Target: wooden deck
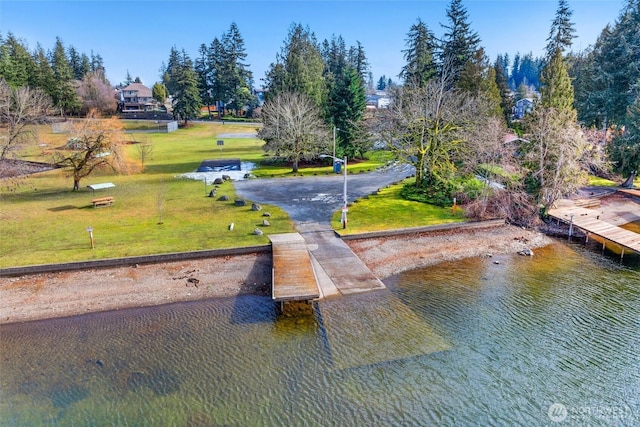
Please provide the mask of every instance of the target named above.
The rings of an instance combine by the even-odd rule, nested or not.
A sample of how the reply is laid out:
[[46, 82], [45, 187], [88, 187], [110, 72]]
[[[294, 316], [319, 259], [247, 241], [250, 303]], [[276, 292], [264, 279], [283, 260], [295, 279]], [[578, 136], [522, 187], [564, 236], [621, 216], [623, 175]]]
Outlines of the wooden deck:
[[638, 189], [619, 189], [618, 191], [623, 193], [637, 197], [640, 197], [640, 190]]
[[273, 268], [272, 291], [272, 296], [275, 301], [307, 301], [317, 299], [320, 295], [310, 256], [304, 238], [298, 233], [285, 233], [287, 234], [269, 235], [272, 245]]
[[593, 210], [580, 207], [571, 206], [548, 210], [550, 216], [568, 224], [573, 223], [574, 226], [580, 228], [588, 234], [590, 233], [598, 236], [608, 241], [618, 244], [624, 248], [640, 254], [640, 234], [621, 228], [603, 221], [598, 218], [599, 213]]

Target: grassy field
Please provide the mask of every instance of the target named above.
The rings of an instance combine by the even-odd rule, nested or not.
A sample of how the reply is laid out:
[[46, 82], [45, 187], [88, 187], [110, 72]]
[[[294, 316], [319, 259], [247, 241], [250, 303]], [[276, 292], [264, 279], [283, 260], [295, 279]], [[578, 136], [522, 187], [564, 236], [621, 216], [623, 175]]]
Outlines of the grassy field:
[[[144, 173], [117, 175], [110, 171], [100, 171], [83, 180], [80, 192], [71, 191], [73, 182], [66, 172], [57, 170], [32, 175], [15, 191], [10, 192], [3, 188], [0, 193], [0, 267], [26, 265], [196, 250], [266, 244], [268, 237], [253, 235], [256, 226], [267, 234], [293, 231], [292, 223], [285, 212], [274, 206], [264, 206], [261, 212], [251, 210], [251, 203], [240, 208], [234, 205], [235, 192], [231, 182], [221, 185], [215, 198], [206, 197], [213, 186], [205, 186], [203, 181], [180, 179], [176, 175], [196, 170], [202, 160], [213, 158], [241, 158], [248, 161], [257, 161], [262, 157], [261, 142], [254, 139], [227, 139], [221, 152], [216, 142], [219, 132], [246, 132], [246, 126], [198, 124], [189, 129], [166, 134], [130, 134], [131, 139], [153, 143], [152, 158], [146, 161]], [[63, 145], [67, 136], [53, 135], [45, 129], [40, 132], [39, 141], [47, 146], [40, 151]], [[115, 205], [93, 209], [91, 199], [103, 196], [114, 196]], [[86, 185], [111, 181], [115, 188], [92, 192]], [[92, 227], [95, 240], [95, 250], [91, 248], [87, 227]], [[262, 227], [262, 213], [269, 211], [269, 227]], [[136, 145], [129, 145], [132, 159], [137, 157]], [[43, 160], [32, 150], [29, 160]], [[216, 200], [223, 195], [228, 195], [229, 201]], [[228, 229], [233, 221], [233, 230]]]
[[332, 228], [340, 230], [340, 234], [349, 234], [390, 229], [431, 225], [466, 221], [463, 210], [458, 208], [454, 211], [453, 207], [447, 207], [443, 208], [435, 206], [403, 199], [400, 195], [400, 191], [405, 181], [382, 189], [376, 194], [355, 201], [349, 208], [348, 214], [347, 229], [343, 231], [341, 223], [341, 211], [334, 213], [332, 220]]
[[[221, 184], [214, 198], [206, 197], [213, 186], [200, 181], [177, 177], [182, 174], [195, 171], [204, 159], [236, 158], [261, 165], [253, 173], [259, 177], [284, 177], [293, 175], [290, 165], [271, 165], [262, 149], [262, 141], [252, 138], [231, 138], [226, 134], [244, 134], [255, 131], [256, 124], [209, 123], [193, 123], [189, 128], [169, 133], [130, 133], [127, 137], [131, 143], [127, 147], [129, 157], [139, 163], [139, 143], [152, 144], [153, 150], [145, 161], [144, 170], [129, 174], [116, 174], [109, 170], [97, 171], [80, 182], [81, 191], [71, 192], [73, 181], [66, 170], [54, 170], [31, 175], [15, 190], [0, 189], [0, 267], [19, 266], [220, 248], [268, 244], [266, 235], [294, 231], [292, 223], [285, 212], [274, 206], [263, 206], [262, 211], [251, 211], [251, 201], [244, 207], [234, 206], [235, 192], [232, 182]], [[25, 151], [23, 159], [46, 162], [53, 151], [66, 143], [69, 134], [52, 134], [50, 126], [39, 127], [38, 142]], [[390, 159], [386, 153], [373, 153], [369, 160], [349, 164], [348, 173], [359, 173], [373, 170]], [[322, 175], [333, 173], [330, 163], [303, 166], [296, 175]], [[115, 197], [115, 205], [99, 208], [92, 207], [91, 199], [105, 196]], [[86, 185], [111, 181], [116, 187], [93, 192]], [[263, 212], [270, 212], [269, 227], [263, 226]], [[95, 248], [91, 248], [88, 227], [93, 229]], [[262, 229], [265, 235], [257, 236], [252, 233], [256, 227]], [[222, 195], [228, 196], [228, 201], [217, 200]], [[139, 128], [135, 123], [126, 123], [128, 127]], [[225, 140], [222, 148], [216, 143], [220, 139]]]
[[[144, 171], [126, 175], [114, 174], [111, 170], [98, 171], [82, 181], [80, 191], [71, 192], [73, 181], [65, 170], [55, 170], [31, 175], [16, 189], [0, 188], [0, 268], [6, 267], [86, 260], [267, 244], [267, 235], [294, 231], [293, 225], [286, 213], [275, 206], [264, 206], [262, 211], [251, 211], [251, 201], [245, 206], [234, 206], [235, 192], [232, 182], [222, 183], [214, 198], [206, 197], [213, 186], [200, 181], [177, 177], [182, 174], [195, 171], [204, 159], [237, 158], [260, 165], [253, 173], [259, 177], [293, 176], [290, 166], [267, 164], [261, 141], [254, 138], [228, 138], [225, 134], [244, 134], [255, 131], [256, 125], [206, 122], [170, 133], [130, 133], [127, 138], [132, 142], [127, 148], [132, 159], [139, 161], [138, 143], [150, 143], [154, 150], [145, 162]], [[353, 233], [464, 221], [463, 211], [436, 207], [402, 199], [399, 194], [401, 185], [383, 188], [378, 194], [355, 201], [349, 208], [347, 233]], [[69, 135], [53, 134], [50, 127], [41, 127], [37, 143], [27, 150], [24, 159], [44, 162], [53, 150], [64, 145]], [[348, 173], [368, 172], [390, 161], [389, 153], [375, 152], [365, 161], [349, 163]], [[319, 164], [301, 168], [297, 175], [323, 175], [332, 173], [332, 166]], [[114, 206], [94, 208], [90, 202], [94, 197], [114, 196]], [[111, 181], [116, 187], [92, 192], [86, 185]], [[342, 229], [339, 210], [332, 219], [333, 228]], [[95, 248], [91, 250], [88, 227], [93, 229]], [[270, 213], [268, 228], [262, 225], [264, 212]], [[258, 237], [252, 233], [258, 227], [266, 234]], [[222, 195], [228, 196], [228, 201], [217, 200]], [[222, 147], [217, 145], [218, 139], [225, 139]]]

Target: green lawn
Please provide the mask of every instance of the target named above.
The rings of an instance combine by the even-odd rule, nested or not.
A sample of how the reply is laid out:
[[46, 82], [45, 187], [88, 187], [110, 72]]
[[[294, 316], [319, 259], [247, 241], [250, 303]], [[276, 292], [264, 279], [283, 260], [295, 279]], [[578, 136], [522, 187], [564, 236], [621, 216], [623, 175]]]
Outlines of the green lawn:
[[[594, 176], [590, 176], [589, 179], [589, 185], [591, 186], [614, 187], [618, 187], [621, 183]], [[640, 187], [640, 177], [634, 180], [634, 184], [636, 187]]]
[[349, 207], [347, 229], [342, 231], [341, 220], [341, 212], [334, 213], [332, 220], [332, 226], [343, 234], [352, 234], [373, 231], [387, 230], [401, 228], [423, 226], [465, 221], [464, 212], [458, 207], [455, 212], [452, 206], [443, 208], [423, 203], [405, 200], [399, 195], [403, 184], [413, 179], [409, 178], [401, 183], [384, 188], [377, 193], [356, 201]]
[[[261, 142], [254, 139], [226, 139], [222, 152], [217, 145], [217, 134], [221, 132], [246, 132], [246, 126], [199, 124], [167, 134], [130, 134], [131, 139], [150, 141], [154, 147], [151, 159], [147, 160], [144, 173], [118, 175], [108, 171], [99, 172], [81, 181], [81, 191], [71, 192], [72, 180], [64, 171], [56, 170], [32, 175], [15, 191], [0, 190], [0, 267], [26, 265], [230, 247], [268, 244], [267, 234], [293, 231], [292, 222], [282, 210], [273, 206], [263, 206], [263, 211], [252, 211], [250, 202], [244, 207], [234, 206], [235, 193], [231, 182], [221, 185], [215, 198], [205, 197], [214, 186], [205, 187], [204, 182], [177, 178], [179, 174], [194, 171], [203, 159], [227, 157], [256, 161], [262, 156]], [[101, 182], [113, 182], [116, 188], [96, 191], [95, 197], [114, 196], [115, 205], [94, 209], [90, 203], [94, 195], [87, 185]], [[55, 147], [63, 144], [67, 136], [48, 134], [46, 129], [39, 134], [40, 141]], [[94, 229], [95, 249], [90, 249], [88, 226]], [[262, 227], [263, 213], [269, 211], [269, 227]], [[257, 227], [263, 229], [265, 236], [255, 236], [252, 231]], [[132, 159], [137, 157], [136, 145], [129, 145]], [[32, 149], [30, 160], [41, 160]], [[230, 201], [217, 201], [221, 195], [227, 195]], [[233, 221], [234, 229], [228, 230]]]
[[[71, 191], [73, 180], [65, 171], [57, 170], [31, 175], [16, 189], [0, 188], [0, 268], [5, 267], [86, 260], [267, 244], [267, 235], [294, 231], [293, 225], [285, 212], [274, 206], [263, 206], [263, 211], [251, 211], [251, 201], [244, 207], [234, 206], [235, 193], [232, 183], [221, 184], [214, 199], [206, 196], [213, 186], [201, 182], [177, 177], [182, 174], [195, 171], [203, 159], [235, 158], [256, 163], [260, 167], [253, 173], [259, 177], [293, 176], [288, 165], [264, 165], [265, 156], [261, 141], [254, 138], [229, 138], [219, 136], [225, 133], [244, 133], [255, 130], [255, 124], [207, 123], [194, 123], [188, 128], [169, 133], [134, 133], [128, 135], [129, 141], [150, 143], [154, 150], [145, 163], [144, 171], [121, 176], [107, 170], [97, 172], [82, 181], [80, 192]], [[465, 221], [463, 212], [404, 200], [399, 195], [401, 184], [382, 189], [378, 194], [355, 201], [349, 208], [347, 233], [354, 233]], [[28, 149], [24, 159], [46, 162], [47, 154], [64, 145], [69, 135], [53, 135], [49, 127], [40, 127], [38, 143]], [[388, 153], [375, 152], [365, 161], [349, 163], [347, 170], [351, 174], [371, 171], [391, 160]], [[298, 175], [323, 175], [332, 173], [332, 165], [318, 165], [300, 168]], [[115, 205], [93, 209], [91, 199], [104, 196], [114, 196]], [[93, 192], [86, 185], [111, 181], [115, 188]], [[136, 144], [127, 146], [131, 159], [140, 159]], [[339, 210], [333, 217], [332, 226], [341, 230]], [[262, 227], [263, 212], [270, 212], [270, 226]], [[95, 249], [91, 248], [87, 227], [93, 227]], [[252, 233], [255, 228], [261, 228], [266, 235], [257, 236]], [[227, 195], [230, 201], [218, 201], [221, 195]], [[613, 183], [597, 181], [597, 185], [617, 185]], [[217, 145], [218, 139], [225, 139], [222, 147]]]

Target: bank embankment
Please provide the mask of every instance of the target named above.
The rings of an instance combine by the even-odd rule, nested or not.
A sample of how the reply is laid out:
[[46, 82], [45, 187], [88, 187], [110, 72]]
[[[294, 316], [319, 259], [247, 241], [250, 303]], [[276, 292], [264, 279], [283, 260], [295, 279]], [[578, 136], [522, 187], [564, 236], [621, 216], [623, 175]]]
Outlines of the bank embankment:
[[[269, 295], [271, 283], [271, 252], [256, 253], [167, 262], [22, 275], [17, 277], [0, 277], [0, 323], [10, 323], [77, 315], [86, 313], [158, 305], [169, 303], [235, 296], [245, 294]], [[458, 230], [454, 229], [349, 240], [348, 244], [373, 272], [382, 280], [396, 273], [441, 262], [498, 253], [515, 253], [523, 249], [544, 246], [552, 241], [541, 233], [505, 225], [483, 229]]]

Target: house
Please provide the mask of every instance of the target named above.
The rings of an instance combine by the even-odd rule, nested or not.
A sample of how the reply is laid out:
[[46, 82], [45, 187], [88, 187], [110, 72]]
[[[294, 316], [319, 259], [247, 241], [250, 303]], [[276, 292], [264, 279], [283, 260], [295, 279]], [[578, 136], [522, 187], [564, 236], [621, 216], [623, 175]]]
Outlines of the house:
[[530, 113], [534, 108], [534, 99], [530, 98], [524, 98], [516, 101], [515, 105], [512, 110], [512, 118], [515, 120], [521, 120], [525, 114]]
[[386, 93], [382, 92], [378, 92], [375, 94], [371, 94], [367, 95], [366, 106], [367, 109], [375, 109], [388, 108], [391, 101], [389, 97]]
[[120, 112], [143, 112], [152, 110], [156, 108], [156, 103], [152, 96], [152, 90], [140, 83], [131, 83], [119, 91], [119, 99], [118, 108]]

